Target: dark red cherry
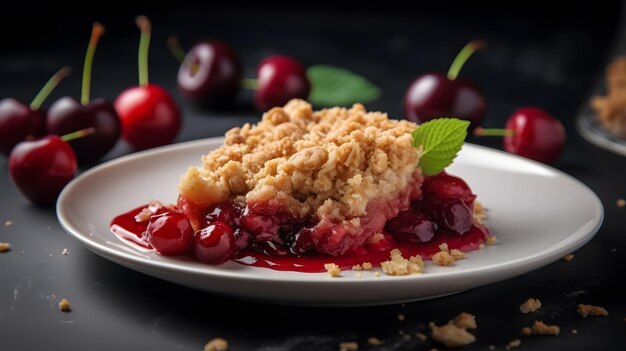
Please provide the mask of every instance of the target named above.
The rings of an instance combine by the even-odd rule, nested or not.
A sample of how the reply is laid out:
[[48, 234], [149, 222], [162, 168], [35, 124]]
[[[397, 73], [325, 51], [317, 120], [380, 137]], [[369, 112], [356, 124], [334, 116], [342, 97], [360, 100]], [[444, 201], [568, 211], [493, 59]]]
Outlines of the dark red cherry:
[[225, 223], [217, 221], [198, 231], [194, 234], [193, 247], [193, 253], [197, 260], [207, 263], [216, 264], [223, 263], [233, 258], [235, 252], [236, 240], [231, 227]]
[[183, 96], [199, 104], [211, 106], [224, 104], [233, 100], [240, 88], [241, 76], [241, 65], [235, 51], [226, 43], [216, 40], [206, 40], [195, 45], [186, 55], [180, 66], [177, 77], [178, 89]]
[[464, 180], [458, 177], [448, 174], [445, 172], [440, 172], [442, 173], [433, 176], [425, 177], [422, 187], [422, 193], [425, 200], [434, 199], [439, 200], [458, 199], [462, 200], [468, 207], [473, 207], [473, 202], [476, 196]]
[[36, 138], [44, 136], [46, 132], [45, 114], [40, 108], [44, 101], [60, 82], [71, 73], [70, 67], [64, 67], [54, 74], [48, 81], [28, 106], [13, 98], [5, 98], [0, 101], [0, 152], [9, 157], [11, 149], [18, 143], [29, 138]]
[[35, 204], [46, 205], [53, 204], [64, 186], [75, 176], [77, 169], [77, 162], [74, 152], [68, 143], [64, 141], [58, 136], [50, 135], [34, 141], [22, 141], [13, 148], [9, 158], [9, 172], [13, 182], [25, 197]]
[[436, 227], [429, 217], [422, 213], [411, 209], [398, 213], [398, 216], [387, 222], [386, 230], [397, 239], [403, 241], [417, 243], [430, 241], [434, 236], [436, 229]]
[[260, 62], [257, 68], [257, 84], [255, 98], [256, 107], [260, 111], [266, 111], [273, 107], [282, 106], [292, 99], [297, 98], [306, 99], [309, 94], [311, 86], [304, 67], [296, 60], [290, 57], [281, 55], [274, 55], [266, 58]]
[[148, 82], [148, 51], [151, 32], [151, 26], [149, 20], [144, 16], [139, 16], [136, 20], [137, 24], [141, 31], [141, 36], [139, 54], [139, 86], [130, 87], [121, 92], [115, 101], [114, 105], [122, 124], [122, 138], [135, 149], [146, 149], [171, 143], [176, 137], [181, 127], [182, 121], [180, 109], [177, 104], [167, 91], [159, 86]]
[[462, 201], [458, 199], [451, 199], [439, 201], [435, 200], [431, 201], [424, 201], [422, 205], [424, 210], [436, 223], [439, 229], [452, 233], [462, 235], [471, 229], [473, 224], [473, 209], [468, 206]]
[[146, 239], [151, 246], [159, 253], [165, 255], [181, 255], [186, 253], [190, 250], [194, 233], [188, 218], [182, 212], [168, 212], [161, 214], [153, 215], [150, 219], [146, 232]]
[[239, 215], [240, 210], [231, 202], [224, 202], [209, 208], [205, 216], [205, 226], [211, 223], [216, 221], [220, 221], [228, 224], [234, 226], [239, 223]]
[[470, 121], [470, 130], [481, 124], [486, 110], [486, 101], [480, 89], [472, 82], [457, 78], [459, 72], [464, 63], [474, 51], [484, 46], [484, 41], [473, 41], [466, 45], [453, 62], [447, 75], [439, 73], [427, 73], [414, 80], [407, 90], [404, 97], [404, 107], [406, 118], [419, 123], [442, 117], [453, 117]]
[[254, 234], [257, 241], [269, 240], [273, 240], [277, 238], [280, 227], [273, 219], [271, 216], [258, 213], [252, 210], [247, 206], [243, 211], [239, 220], [241, 226]]
[[553, 163], [561, 154], [564, 147], [566, 136], [564, 128], [560, 121], [547, 112], [539, 108], [533, 107], [525, 107], [514, 112], [507, 122], [505, 128], [512, 131], [512, 135], [505, 135], [503, 142], [505, 150], [518, 155], [544, 163]]
[[102, 25], [96, 22], [93, 27], [85, 59], [83, 74], [83, 82], [80, 102], [69, 97], [65, 97], [58, 100], [49, 108], [47, 119], [47, 129], [48, 133], [62, 135], [87, 128], [93, 128], [94, 132], [83, 138], [72, 140], [70, 144], [76, 153], [77, 158], [80, 163], [88, 163], [98, 160], [113, 148], [119, 138], [120, 132], [120, 123], [117, 113], [110, 102], [103, 100], [95, 100], [90, 103], [90, 85], [92, 64], [97, 44], [105, 29]]

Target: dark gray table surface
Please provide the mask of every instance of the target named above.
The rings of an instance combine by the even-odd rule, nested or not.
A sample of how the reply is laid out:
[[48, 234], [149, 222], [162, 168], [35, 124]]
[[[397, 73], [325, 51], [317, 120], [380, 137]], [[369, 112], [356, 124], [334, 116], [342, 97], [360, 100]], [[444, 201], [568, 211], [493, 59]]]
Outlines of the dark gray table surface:
[[[365, 342], [372, 335], [386, 342], [375, 349], [425, 350], [442, 346], [415, 338], [415, 332], [427, 332], [428, 321], [442, 323], [464, 311], [477, 315], [477, 342], [463, 349], [472, 350], [503, 349], [509, 341], [521, 337], [520, 329], [536, 319], [561, 326], [560, 337], [522, 337], [522, 348], [537, 350], [619, 350], [626, 326], [625, 288], [622, 281], [626, 266], [626, 209], [615, 206], [617, 198], [626, 198], [626, 159], [585, 143], [572, 126], [602, 72], [611, 52], [619, 7], [605, 7], [586, 19], [582, 10], [554, 18], [531, 15], [531, 10], [518, 15], [503, 8], [450, 15], [443, 11], [333, 12], [279, 11], [189, 10], [148, 11], [155, 25], [149, 66], [151, 81], [169, 88], [184, 110], [184, 127], [176, 142], [220, 135], [233, 126], [258, 121], [259, 115], [250, 108], [251, 95], [243, 92], [236, 107], [220, 111], [205, 111], [187, 104], [174, 89], [177, 64], [164, 47], [168, 34], [178, 34], [186, 47], [202, 37], [219, 37], [231, 43], [240, 54], [246, 76], [253, 76], [256, 63], [270, 53], [286, 53], [300, 58], [306, 65], [326, 63], [348, 68], [367, 76], [384, 90], [381, 99], [366, 106], [401, 118], [403, 93], [414, 77], [426, 71], [446, 71], [451, 59], [467, 41], [482, 36], [490, 47], [472, 58], [460, 74], [482, 87], [489, 103], [485, 126], [500, 126], [516, 108], [532, 104], [543, 107], [561, 119], [569, 132], [565, 152], [554, 166], [582, 181], [599, 196], [605, 207], [605, 222], [597, 235], [568, 262], [562, 260], [521, 276], [447, 297], [400, 305], [352, 308], [310, 308], [267, 305], [214, 296], [152, 278], [114, 264], [86, 250], [59, 226], [54, 209], [31, 206], [9, 181], [6, 159], [0, 157], [0, 242], [11, 242], [11, 251], [0, 254], [0, 350], [201, 350], [206, 341], [218, 335], [229, 340], [232, 350], [337, 350], [340, 341], [358, 341], [362, 349], [374, 349]], [[39, 32], [29, 45], [13, 42], [0, 53], [0, 97], [12, 96], [28, 102], [48, 76], [62, 65], [71, 64], [79, 73], [90, 24], [98, 16], [70, 17], [53, 29]], [[138, 40], [131, 14], [114, 15], [107, 13], [100, 19], [110, 27], [95, 55], [92, 96], [113, 99], [120, 90], [136, 83], [136, 44]], [[590, 303], [606, 307], [610, 316], [582, 319], [576, 312], [577, 303]], [[79, 96], [80, 78], [76, 73], [55, 91], [46, 105], [62, 95]], [[545, 306], [535, 315], [521, 315], [516, 308], [528, 297], [539, 297]], [[71, 300], [73, 311], [62, 314], [56, 305], [62, 297]], [[107, 160], [132, 152], [120, 141]], [[498, 140], [470, 140], [500, 149]], [[60, 254], [67, 247], [69, 255]], [[401, 322], [398, 313], [407, 317]]]

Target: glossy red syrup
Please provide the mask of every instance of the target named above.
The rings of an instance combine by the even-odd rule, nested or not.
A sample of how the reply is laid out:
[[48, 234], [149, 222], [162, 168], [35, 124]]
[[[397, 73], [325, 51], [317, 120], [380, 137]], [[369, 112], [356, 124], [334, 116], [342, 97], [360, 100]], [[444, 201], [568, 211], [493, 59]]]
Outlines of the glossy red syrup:
[[[396, 248], [400, 250], [404, 257], [419, 255], [424, 259], [430, 259], [433, 254], [440, 251], [438, 246], [442, 243], [447, 243], [450, 249], [458, 249], [465, 252], [477, 249], [490, 234], [487, 228], [474, 224], [471, 229], [462, 235], [453, 234], [437, 231], [432, 241], [424, 243], [409, 243], [396, 240], [390, 235], [385, 235], [385, 239], [376, 244], [367, 244], [358, 251], [339, 256], [335, 256], [313, 253], [298, 255], [287, 253], [281, 256], [269, 255], [250, 247], [240, 250], [235, 256], [233, 260], [238, 263], [249, 266], [262, 267], [282, 271], [311, 272], [325, 272], [324, 264], [333, 262], [343, 269], [350, 269], [355, 265], [369, 262], [374, 266], [380, 266], [380, 262], [388, 260], [392, 249]], [[114, 218], [110, 225], [111, 231], [120, 238], [138, 245], [144, 248], [152, 248], [143, 237], [149, 221], [139, 222], [134, 218], [147, 206], [143, 205], [131, 210]]]

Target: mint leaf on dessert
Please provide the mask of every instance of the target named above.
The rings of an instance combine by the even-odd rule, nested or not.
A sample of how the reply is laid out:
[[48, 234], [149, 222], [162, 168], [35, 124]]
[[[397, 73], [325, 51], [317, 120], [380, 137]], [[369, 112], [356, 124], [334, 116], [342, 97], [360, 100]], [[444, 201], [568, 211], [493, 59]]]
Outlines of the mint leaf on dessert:
[[381, 90], [367, 79], [345, 69], [326, 65], [315, 65], [307, 68], [307, 74], [311, 84], [311, 91], [308, 98], [311, 103], [318, 106], [343, 106], [350, 105], [357, 102], [364, 103], [370, 102], [379, 98], [381, 94]]
[[421, 146], [423, 150], [419, 163], [422, 170], [423, 175], [427, 176], [438, 174], [451, 164], [464, 143], [467, 133], [467, 129], [471, 122], [454, 118], [439, 118], [423, 123], [413, 131], [413, 146], [417, 148]]

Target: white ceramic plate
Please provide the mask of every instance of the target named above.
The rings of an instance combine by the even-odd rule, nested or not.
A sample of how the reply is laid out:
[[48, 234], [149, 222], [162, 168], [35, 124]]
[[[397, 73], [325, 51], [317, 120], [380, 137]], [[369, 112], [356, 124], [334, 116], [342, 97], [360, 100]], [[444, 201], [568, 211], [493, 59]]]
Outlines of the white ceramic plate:
[[488, 211], [488, 225], [498, 239], [498, 244], [467, 254], [467, 258], [450, 267], [439, 267], [429, 263], [424, 274], [416, 276], [375, 276], [373, 272], [363, 272], [362, 279], [357, 279], [353, 271], [345, 271], [342, 278], [330, 278], [324, 273], [284, 272], [245, 266], [232, 262], [216, 266], [162, 256], [156, 253], [137, 250], [110, 233], [108, 226], [113, 217], [153, 199], [172, 203], [176, 201], [179, 177], [189, 165], [199, 165], [201, 156], [222, 143], [221, 137], [167, 146], [122, 157], [96, 167], [80, 175], [67, 186], [58, 199], [57, 208], [58, 219], [65, 230], [96, 254], [134, 270], [162, 279], [213, 293], [258, 301], [299, 305], [376, 305], [418, 300], [454, 293], [516, 276], [554, 262], [585, 244], [598, 231], [603, 219], [603, 207], [595, 194], [580, 182], [557, 170], [502, 152], [478, 146], [466, 144], [449, 171], [465, 178]]

